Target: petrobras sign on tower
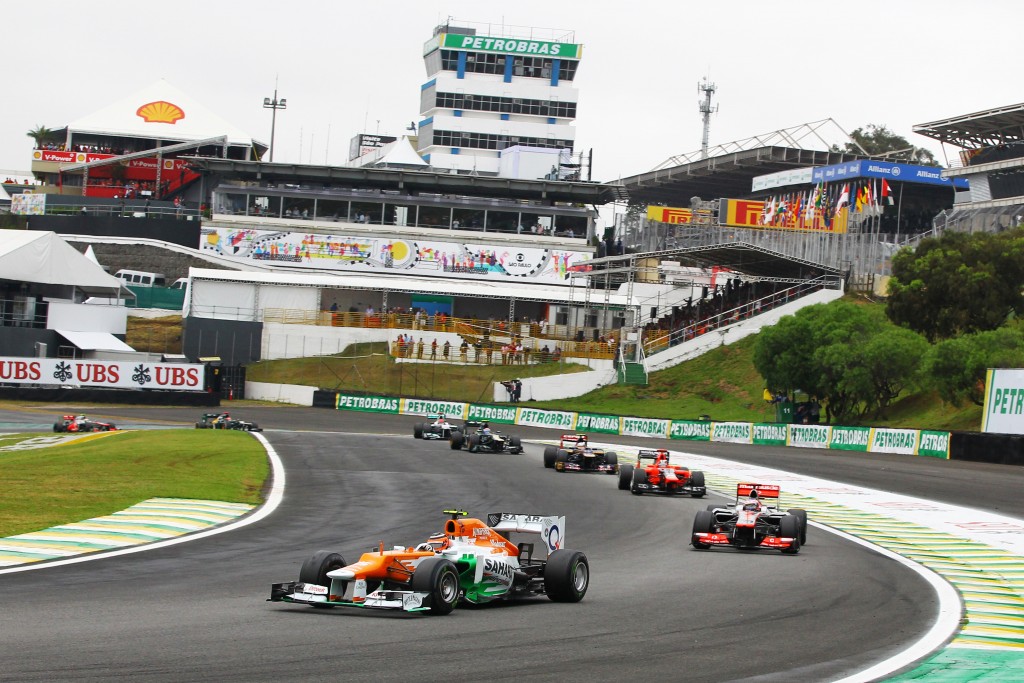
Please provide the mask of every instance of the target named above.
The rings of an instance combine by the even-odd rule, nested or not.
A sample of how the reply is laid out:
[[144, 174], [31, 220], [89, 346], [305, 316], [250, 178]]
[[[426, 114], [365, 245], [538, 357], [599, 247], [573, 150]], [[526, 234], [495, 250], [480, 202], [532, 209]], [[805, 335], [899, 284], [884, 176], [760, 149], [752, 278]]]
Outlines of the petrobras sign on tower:
[[925, 166], [868, 160], [859, 160], [850, 162], [814, 168], [810, 179], [814, 183], [842, 182], [855, 179], [872, 178], [884, 178], [890, 181], [895, 181], [935, 185], [941, 185], [964, 189], [968, 189], [968, 181], [964, 178], [942, 178], [942, 167]]

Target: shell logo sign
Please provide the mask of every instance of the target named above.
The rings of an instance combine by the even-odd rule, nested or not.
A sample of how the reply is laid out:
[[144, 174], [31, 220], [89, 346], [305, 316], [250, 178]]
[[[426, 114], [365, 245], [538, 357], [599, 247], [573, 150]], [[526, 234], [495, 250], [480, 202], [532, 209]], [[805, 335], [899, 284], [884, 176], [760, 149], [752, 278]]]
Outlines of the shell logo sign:
[[137, 109], [136, 114], [142, 118], [148, 123], [165, 123], [174, 124], [179, 120], [185, 118], [185, 112], [179, 107], [171, 103], [164, 101], [155, 101], [143, 105]]

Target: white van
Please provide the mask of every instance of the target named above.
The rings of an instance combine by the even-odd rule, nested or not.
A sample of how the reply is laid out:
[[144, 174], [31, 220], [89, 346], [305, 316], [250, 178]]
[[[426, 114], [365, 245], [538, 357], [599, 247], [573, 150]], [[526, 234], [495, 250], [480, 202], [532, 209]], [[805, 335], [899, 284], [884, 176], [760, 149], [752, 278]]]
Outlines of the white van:
[[151, 287], [158, 286], [162, 287], [166, 285], [165, 276], [161, 273], [138, 271], [122, 269], [116, 272], [114, 276], [120, 279], [127, 285], [141, 287]]
[[170, 289], [180, 289], [182, 290], [187, 289], [188, 283], [188, 278], [179, 278], [170, 285]]

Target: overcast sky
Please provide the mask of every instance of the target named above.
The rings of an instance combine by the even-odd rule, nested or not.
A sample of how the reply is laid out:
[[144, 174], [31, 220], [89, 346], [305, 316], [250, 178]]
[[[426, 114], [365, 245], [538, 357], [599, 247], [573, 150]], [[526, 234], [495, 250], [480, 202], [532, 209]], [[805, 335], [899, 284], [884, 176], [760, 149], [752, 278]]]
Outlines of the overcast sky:
[[672, 156], [699, 151], [702, 133], [696, 84], [706, 75], [717, 85], [710, 134], [712, 146], [832, 117], [845, 130], [879, 123], [943, 158], [940, 146], [912, 133], [912, 125], [1022, 101], [1020, 30], [1024, 6], [1019, 0], [958, 2], [944, 0], [862, 1], [855, 3], [637, 0], [396, 1], [290, 0], [263, 1], [182, 0], [172, 3], [52, 0], [30, 10], [7, 11], [0, 34], [7, 69], [0, 140], [0, 171], [29, 170], [32, 141], [24, 133], [40, 124], [57, 129], [163, 78], [255, 138], [270, 141], [271, 112], [262, 108], [263, 97], [272, 95], [276, 76], [289, 108], [277, 114], [275, 162], [344, 163], [350, 138], [360, 132], [401, 135], [410, 121], [419, 121], [419, 88], [426, 79], [421, 46], [447, 17], [473, 23], [564, 30], [585, 46], [575, 85], [580, 90], [576, 150], [593, 149], [593, 180], [607, 181], [648, 171]]

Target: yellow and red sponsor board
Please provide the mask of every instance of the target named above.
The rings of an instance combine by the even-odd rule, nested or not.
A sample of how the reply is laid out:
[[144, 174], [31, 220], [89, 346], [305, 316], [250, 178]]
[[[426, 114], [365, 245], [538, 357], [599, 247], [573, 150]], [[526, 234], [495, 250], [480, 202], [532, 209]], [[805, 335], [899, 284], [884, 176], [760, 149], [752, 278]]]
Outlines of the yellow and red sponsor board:
[[712, 215], [710, 211], [704, 210], [699, 210], [695, 211], [687, 208], [670, 207], [662, 206], [647, 206], [647, 219], [654, 221], [671, 224], [692, 224], [699, 223], [706, 224], [711, 222]]
[[847, 233], [848, 209], [845, 207], [837, 214], [830, 211], [828, 215], [829, 220], [826, 225], [824, 212], [816, 211], [812, 217], [808, 218], [806, 213], [798, 218], [793, 211], [772, 219], [765, 220], [765, 202], [755, 200], [722, 199], [720, 205], [719, 224], [724, 226], [828, 233]]

